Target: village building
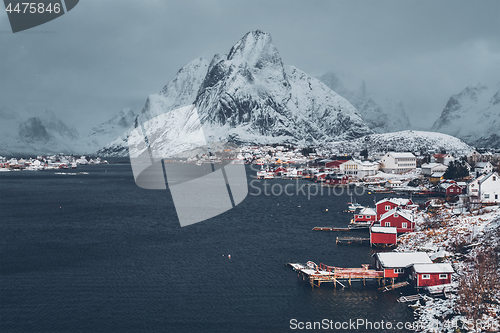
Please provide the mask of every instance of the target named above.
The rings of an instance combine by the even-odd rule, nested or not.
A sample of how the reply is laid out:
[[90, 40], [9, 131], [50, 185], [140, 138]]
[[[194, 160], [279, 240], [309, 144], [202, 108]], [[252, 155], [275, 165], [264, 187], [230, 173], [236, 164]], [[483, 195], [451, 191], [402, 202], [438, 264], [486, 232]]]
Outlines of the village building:
[[421, 167], [422, 176], [423, 175], [430, 176], [434, 173], [439, 172], [444, 172], [447, 170], [447, 166], [443, 164], [439, 163], [429, 163], [427, 164], [423, 164]]
[[380, 271], [384, 271], [384, 278], [405, 278], [409, 277], [410, 271], [410, 266], [417, 264], [433, 264], [427, 253], [423, 252], [381, 252], [375, 254], [375, 268]]
[[372, 226], [370, 229], [370, 246], [391, 246], [396, 245], [397, 241], [397, 227], [382, 227]]
[[456, 197], [462, 194], [463, 194], [464, 187], [459, 185], [458, 183], [452, 180], [442, 180], [439, 184], [437, 188], [439, 193], [443, 193], [446, 197]]
[[414, 208], [414, 204], [411, 199], [399, 198], [386, 198], [379, 201], [375, 204], [376, 208], [377, 220], [380, 220], [381, 216], [387, 212], [397, 207], [400, 207], [406, 209], [410, 209]]
[[371, 224], [372, 224], [377, 221], [376, 215], [376, 211], [373, 208], [365, 207], [356, 214], [355, 213], [353, 219], [355, 223], [366, 222], [371, 222]]
[[469, 198], [472, 203], [495, 204], [500, 203], [500, 179], [498, 173], [494, 172], [490, 172], [492, 173], [482, 175], [472, 181], [468, 185], [468, 194]]
[[416, 158], [413, 154], [408, 152], [402, 153], [389, 152], [381, 159], [381, 165], [384, 172], [389, 173], [395, 173], [399, 174], [413, 170], [416, 168]]
[[349, 160], [339, 165], [339, 172], [350, 176], [354, 178], [360, 179], [369, 176], [377, 174], [379, 168], [379, 164], [374, 162], [357, 160]]
[[389, 189], [394, 189], [401, 188], [403, 186], [403, 182], [399, 180], [390, 180], [385, 183], [385, 187]]
[[455, 159], [452, 155], [444, 153], [445, 154], [442, 153], [438, 154], [433, 154], [431, 157], [431, 163], [439, 163], [447, 166], [450, 162], [455, 160]]
[[434, 172], [429, 178], [429, 182], [435, 185], [440, 182], [440, 181], [444, 179], [444, 176], [445, 172]]
[[344, 185], [349, 183], [349, 177], [346, 175], [329, 174], [325, 177], [325, 181], [324, 179], [325, 184], [334, 185]]
[[398, 233], [410, 232], [414, 230], [415, 226], [414, 212], [411, 210], [404, 209], [397, 207], [382, 215], [379, 222], [379, 226], [388, 227], [396, 227]]
[[475, 165], [474, 170], [475, 176], [478, 177], [482, 174], [487, 174], [493, 172], [494, 167], [493, 166], [490, 162], [479, 162]]
[[336, 173], [340, 173], [340, 165], [341, 165], [349, 160], [332, 160], [334, 161], [327, 162], [325, 163], [325, 167], [330, 169], [332, 172]]
[[450, 263], [414, 263], [411, 268], [409, 277], [417, 289], [418, 288], [448, 284], [452, 283], [451, 282], [451, 278], [454, 271]]

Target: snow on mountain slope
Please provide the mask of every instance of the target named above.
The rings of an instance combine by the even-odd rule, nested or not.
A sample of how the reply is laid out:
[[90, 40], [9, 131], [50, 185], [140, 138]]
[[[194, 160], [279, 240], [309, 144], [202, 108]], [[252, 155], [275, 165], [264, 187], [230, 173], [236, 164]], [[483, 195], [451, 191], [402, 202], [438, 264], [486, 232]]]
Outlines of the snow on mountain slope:
[[[140, 124], [159, 115], [188, 104], [195, 104], [205, 135], [215, 141], [239, 143], [259, 143], [282, 142], [316, 144], [334, 139], [344, 139], [353, 138], [372, 133], [351, 104], [318, 80], [293, 67], [285, 67], [270, 35], [261, 31], [253, 31], [248, 33], [232, 47], [226, 57], [215, 55], [210, 64], [200, 58], [183, 67], [176, 76], [159, 94], [150, 95], [138, 120]], [[101, 154], [126, 155], [126, 147], [123, 143], [123, 138], [119, 138], [98, 152]], [[158, 123], [159, 130], [174, 130], [171, 124]], [[184, 126], [181, 121], [178, 126]]]
[[79, 148], [78, 146], [78, 151], [84, 153], [94, 152], [113, 141], [125, 132], [129, 133], [131, 128], [135, 126], [137, 116], [131, 108], [125, 108], [111, 119], [92, 128], [87, 137], [83, 140]]
[[410, 129], [410, 122], [404, 110], [403, 102], [387, 98], [376, 97], [370, 98], [366, 92], [366, 86], [364, 80], [358, 91], [352, 91], [346, 88], [336, 74], [332, 72], [328, 72], [319, 77], [320, 80], [337, 93], [345, 98], [355, 107], [362, 118], [370, 128], [372, 130], [377, 133], [384, 133]]
[[407, 130], [398, 132], [368, 135], [355, 140], [332, 142], [324, 146], [331, 148], [333, 153], [340, 154], [356, 154], [364, 149], [368, 149], [369, 153], [393, 151], [400, 152], [416, 152], [432, 150], [439, 151], [443, 150], [456, 156], [472, 152], [474, 148], [470, 146], [461, 140], [452, 136], [445, 134], [433, 132]]
[[458, 137], [471, 144], [486, 144], [493, 147], [500, 147], [500, 141], [497, 134], [500, 133], [500, 84], [496, 86], [496, 89], [491, 89], [484, 85], [477, 83], [466, 88], [461, 92], [450, 97], [441, 115], [432, 126], [431, 130], [449, 134]]
[[42, 115], [36, 116], [25, 111], [21, 110], [14, 110], [3, 106], [0, 110], [0, 155], [13, 155], [17, 154], [30, 155], [60, 153], [74, 153], [74, 144], [78, 142], [79, 135], [76, 129], [69, 127], [56, 117], [53, 112], [47, 110]]
[[138, 118], [138, 122], [143, 123], [157, 116], [174, 109], [193, 104], [203, 80], [207, 72], [209, 64], [207, 60], [203, 58], [199, 58], [194, 60], [180, 69], [172, 80], [157, 94], [150, 94], [144, 107]]

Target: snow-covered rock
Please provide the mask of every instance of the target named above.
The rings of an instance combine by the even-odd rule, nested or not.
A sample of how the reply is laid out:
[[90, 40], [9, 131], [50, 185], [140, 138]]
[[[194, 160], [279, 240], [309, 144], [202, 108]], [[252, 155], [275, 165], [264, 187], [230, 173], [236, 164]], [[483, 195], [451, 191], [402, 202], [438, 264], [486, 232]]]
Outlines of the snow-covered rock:
[[[190, 104], [195, 105], [205, 136], [219, 142], [248, 143], [293, 143], [316, 144], [333, 140], [351, 139], [372, 133], [351, 104], [318, 80], [293, 67], [284, 66], [270, 35], [261, 31], [253, 31], [248, 33], [232, 47], [227, 56], [215, 55], [210, 63], [203, 59], [198, 59], [183, 67], [171, 81], [157, 94], [150, 95], [138, 119], [139, 125], [160, 115]], [[99, 154], [127, 156], [127, 148], [123, 138], [119, 138], [99, 151]], [[174, 130], [175, 124], [157, 122], [158, 130]], [[180, 121], [177, 126], [184, 127], [184, 122]]]
[[353, 154], [358, 153], [366, 148], [370, 154], [376, 152], [385, 152], [389, 151], [404, 152], [408, 151], [412, 152], [427, 151], [431, 150], [440, 151], [444, 150], [457, 156], [472, 152], [473, 148], [461, 140], [446, 134], [431, 132], [409, 130], [391, 133], [369, 135], [353, 140], [332, 142], [325, 145], [330, 148], [333, 153], [342, 154]]
[[433, 125], [431, 130], [449, 134], [460, 138], [470, 144], [486, 147], [495, 147], [500, 148], [500, 138], [498, 134], [500, 130], [500, 84], [493, 89], [479, 83], [466, 88], [461, 92], [450, 97], [441, 115]]

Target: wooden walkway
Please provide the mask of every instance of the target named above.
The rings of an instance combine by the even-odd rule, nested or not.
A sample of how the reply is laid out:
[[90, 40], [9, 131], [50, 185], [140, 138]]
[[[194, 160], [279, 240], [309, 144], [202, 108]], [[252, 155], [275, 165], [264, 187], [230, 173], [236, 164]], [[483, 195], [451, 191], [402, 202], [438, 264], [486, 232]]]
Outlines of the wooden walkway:
[[362, 281], [364, 285], [366, 280], [371, 280], [375, 279], [379, 281], [384, 278], [383, 271], [377, 271], [368, 269], [368, 265], [365, 265], [361, 268], [343, 268], [325, 265], [321, 263], [319, 266], [312, 262], [308, 262], [306, 265], [295, 263], [288, 263], [294, 270], [298, 272], [299, 276], [302, 275], [303, 280], [308, 279], [312, 287], [316, 286], [320, 287], [321, 283], [332, 282], [336, 288], [337, 283], [344, 287], [346, 286], [341, 281], [347, 281], [350, 286], [353, 281]]
[[342, 228], [324, 227], [313, 227], [312, 230], [315, 231], [353, 231], [364, 230], [368, 230], [368, 227], [354, 227]]
[[409, 282], [406, 281], [398, 283], [394, 284], [393, 284], [379, 288], [379, 290], [383, 291], [384, 292], [392, 290], [409, 285]]
[[370, 243], [370, 238], [354, 237], [336, 237], [336, 244], [340, 244], [345, 243], [349, 244], [354, 243], [359, 243], [363, 244], [366, 243]]

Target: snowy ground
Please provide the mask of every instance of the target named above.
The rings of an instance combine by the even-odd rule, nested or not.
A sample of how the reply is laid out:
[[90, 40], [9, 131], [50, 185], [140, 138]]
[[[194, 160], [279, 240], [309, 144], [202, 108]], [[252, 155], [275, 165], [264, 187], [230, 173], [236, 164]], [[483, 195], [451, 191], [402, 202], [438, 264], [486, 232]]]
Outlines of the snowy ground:
[[[498, 238], [500, 225], [500, 206], [492, 206], [472, 213], [466, 212], [464, 208], [444, 208], [434, 214], [423, 212], [419, 213], [417, 219], [417, 232], [406, 234], [398, 238], [398, 247], [396, 251], [425, 251], [429, 253], [435, 253], [439, 251], [448, 251], [450, 255], [443, 260], [447, 262], [451, 262], [455, 270], [454, 281], [458, 281], [460, 276], [468, 275], [474, 265], [478, 254], [485, 250], [493, 248], [497, 249], [500, 241]], [[496, 288], [496, 295], [491, 295], [497, 304], [487, 304], [487, 309], [478, 322], [474, 322], [467, 318], [459, 309], [459, 293], [451, 293], [445, 299], [428, 297], [412, 305], [415, 310], [415, 314], [422, 327], [417, 331], [426, 332], [500, 332], [500, 290]], [[496, 272], [500, 269], [496, 266]]]

